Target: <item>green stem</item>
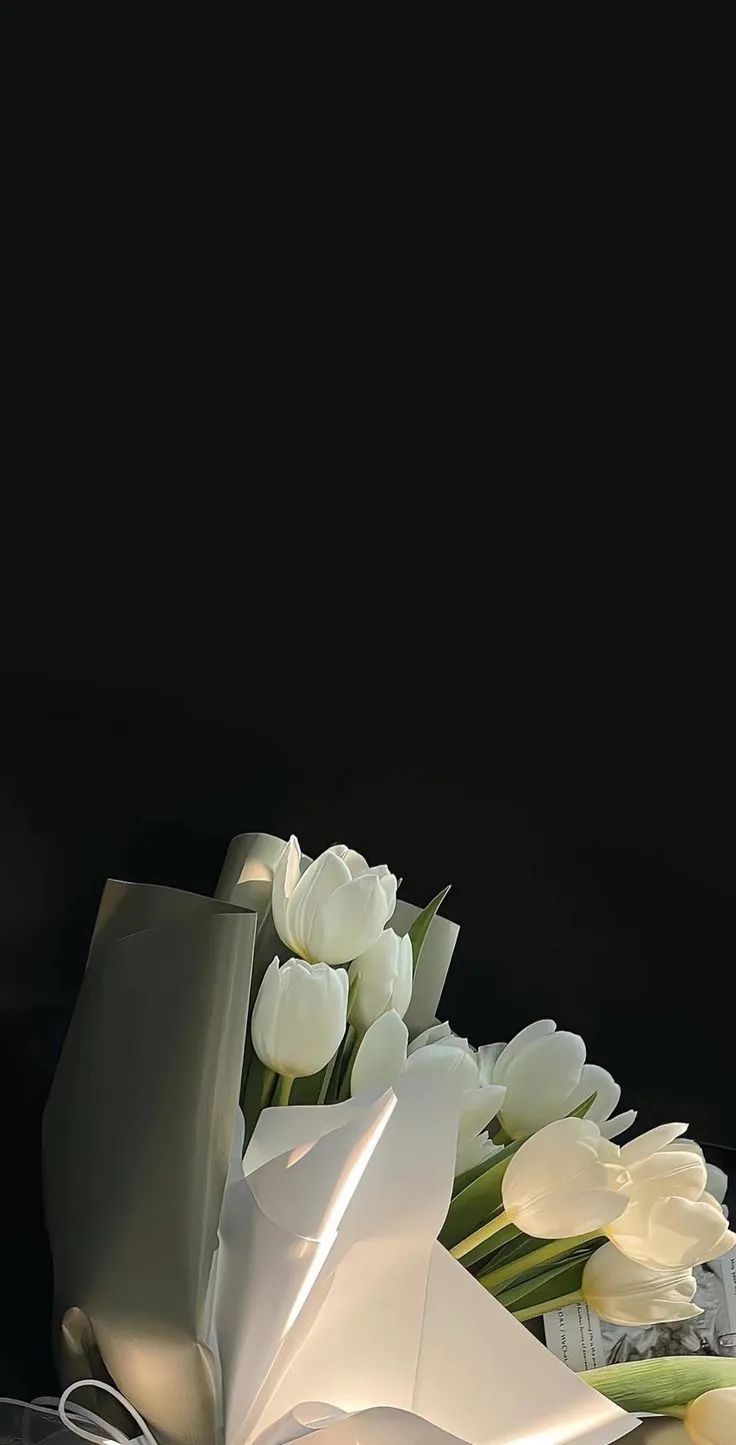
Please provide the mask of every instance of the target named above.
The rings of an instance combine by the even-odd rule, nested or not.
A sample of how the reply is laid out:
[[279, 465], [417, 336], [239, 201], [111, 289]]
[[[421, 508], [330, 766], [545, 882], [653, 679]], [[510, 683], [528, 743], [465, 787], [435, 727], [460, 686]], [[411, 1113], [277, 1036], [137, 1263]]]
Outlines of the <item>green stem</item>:
[[579, 1303], [583, 1297], [581, 1292], [575, 1291], [523, 1309], [510, 1311], [514, 1317], [521, 1322], [531, 1320], [551, 1311]]
[[276, 1106], [284, 1106], [288, 1105], [294, 1079], [288, 1076], [280, 1075], [279, 1079], [274, 1102]]
[[263, 1066], [260, 1095], [260, 1109], [267, 1107], [272, 1101], [277, 1078], [278, 1077], [275, 1071]]
[[339, 1102], [350, 1098], [350, 1088], [353, 1069], [359, 1048], [362, 1041], [362, 1035], [355, 1031], [355, 1036], [348, 1057], [338, 1095]]
[[317, 1105], [324, 1105], [327, 1099], [327, 1095], [331, 1084], [341, 1049], [341, 1044], [327, 1066], [322, 1081], [317, 1101]]
[[512, 1222], [504, 1210], [486, 1224], [453, 1247], [450, 1252], [455, 1259], [461, 1259], [467, 1254], [490, 1238], [499, 1231], [510, 1226]]
[[524, 1256], [479, 1277], [479, 1282], [492, 1293], [496, 1293], [501, 1287], [547, 1263], [563, 1256], [589, 1240], [599, 1237], [600, 1230], [591, 1233], [565, 1239], [552, 1241]]

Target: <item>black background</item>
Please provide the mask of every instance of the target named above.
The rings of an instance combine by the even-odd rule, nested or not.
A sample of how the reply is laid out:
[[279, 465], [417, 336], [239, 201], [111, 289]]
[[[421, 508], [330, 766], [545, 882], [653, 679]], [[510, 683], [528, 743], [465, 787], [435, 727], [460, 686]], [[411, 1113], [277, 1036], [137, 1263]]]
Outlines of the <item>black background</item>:
[[590, 538], [588, 565], [571, 575], [555, 554], [542, 575], [521, 530], [516, 565], [503, 568], [499, 530], [470, 527], [468, 508], [449, 503], [447, 516], [397, 530], [388, 493], [339, 486], [321, 502], [323, 522], [308, 531], [286, 489], [269, 514], [224, 515], [216, 481], [203, 514], [162, 526], [120, 492], [108, 491], [106, 522], [86, 535], [78, 525], [7, 530], [2, 574], [9, 583], [4, 629], [0, 790], [0, 1103], [2, 1122], [0, 1387], [25, 1396], [53, 1382], [47, 1323], [52, 1281], [42, 1222], [38, 1157], [40, 1115], [78, 985], [100, 891], [108, 874], [211, 892], [230, 836], [242, 830], [295, 831], [309, 853], [342, 839], [404, 876], [403, 895], [420, 904], [451, 881], [446, 910], [463, 928], [443, 1010], [476, 1043], [507, 1037], [532, 1018], [548, 1015], [586, 1037], [589, 1057], [612, 1069], [644, 1126], [668, 1117], [686, 1120], [703, 1143], [733, 1147], [733, 800], [726, 654], [707, 605], [699, 622], [680, 566], [634, 601], [620, 553], [600, 591], [598, 542]]

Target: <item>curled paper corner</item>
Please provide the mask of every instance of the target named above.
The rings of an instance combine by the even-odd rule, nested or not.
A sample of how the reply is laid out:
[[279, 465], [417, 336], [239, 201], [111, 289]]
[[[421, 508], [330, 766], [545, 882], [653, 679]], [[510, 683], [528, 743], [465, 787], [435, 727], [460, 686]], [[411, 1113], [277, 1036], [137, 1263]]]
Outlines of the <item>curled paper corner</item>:
[[315, 1241], [334, 1236], [396, 1106], [398, 1098], [390, 1088], [366, 1107], [355, 1109], [338, 1128], [311, 1141], [296, 1144], [247, 1175], [248, 1185], [261, 1212], [273, 1222], [299, 1237]]
[[314, 1437], [315, 1432], [322, 1432], [327, 1428], [348, 1418], [345, 1412], [320, 1402], [311, 1402], [299, 1405], [256, 1437], [253, 1445], [291, 1445], [308, 1437]]

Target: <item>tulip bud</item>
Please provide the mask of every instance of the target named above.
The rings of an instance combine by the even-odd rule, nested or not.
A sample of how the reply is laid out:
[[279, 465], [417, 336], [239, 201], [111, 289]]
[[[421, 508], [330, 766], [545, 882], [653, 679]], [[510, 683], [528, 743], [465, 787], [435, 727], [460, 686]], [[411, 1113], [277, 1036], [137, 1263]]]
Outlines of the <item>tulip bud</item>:
[[298, 956], [309, 961], [338, 965], [347, 963], [364, 953], [376, 942], [395, 909], [397, 880], [384, 863], [370, 869], [364, 857], [343, 845], [335, 845], [324, 852], [301, 873], [301, 853], [297, 839], [291, 836], [274, 871], [272, 894], [272, 915], [278, 935]]
[[687, 1408], [684, 1415], [684, 1423], [693, 1445], [732, 1445], [736, 1438], [736, 1387], [726, 1387], [709, 1391], [692, 1402]]
[[293, 957], [281, 966], [275, 957], [263, 978], [252, 1014], [251, 1029], [254, 1049], [262, 1063], [277, 1073], [291, 1079], [316, 1074], [326, 1065], [335, 1053], [345, 1033], [348, 991], [347, 972], [343, 969], [334, 969], [325, 964], [311, 965]]
[[403, 1019], [411, 1000], [413, 981], [413, 951], [409, 936], [400, 937], [391, 928], [386, 928], [370, 948], [353, 961], [349, 970], [350, 981], [358, 980], [351, 1011], [351, 1024], [362, 1034], [385, 1012], [392, 1008]]
[[566, 1118], [547, 1125], [525, 1142], [510, 1161], [503, 1180], [502, 1191], [505, 1214], [520, 1230], [534, 1237], [556, 1240], [592, 1233], [616, 1219], [626, 1209], [627, 1201], [622, 1191], [629, 1180], [618, 1146], [603, 1138], [597, 1125], [588, 1119]]
[[591, 1256], [584, 1269], [581, 1286], [583, 1298], [602, 1319], [621, 1326], [644, 1325], [671, 1322], [697, 1316], [703, 1312], [694, 1302], [697, 1284], [693, 1271], [687, 1269], [668, 1271], [650, 1269], [626, 1258], [611, 1243], [604, 1245]]

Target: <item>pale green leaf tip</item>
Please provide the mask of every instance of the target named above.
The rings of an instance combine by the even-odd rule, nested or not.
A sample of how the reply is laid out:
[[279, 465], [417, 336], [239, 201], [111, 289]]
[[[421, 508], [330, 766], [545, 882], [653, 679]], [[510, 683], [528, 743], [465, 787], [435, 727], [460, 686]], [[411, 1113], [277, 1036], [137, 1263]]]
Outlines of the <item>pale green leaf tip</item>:
[[657, 1359], [636, 1361], [603, 1367], [581, 1373], [580, 1378], [630, 1413], [660, 1413], [673, 1407], [684, 1406], [710, 1390], [736, 1386], [736, 1359], [693, 1356], [669, 1356]]

